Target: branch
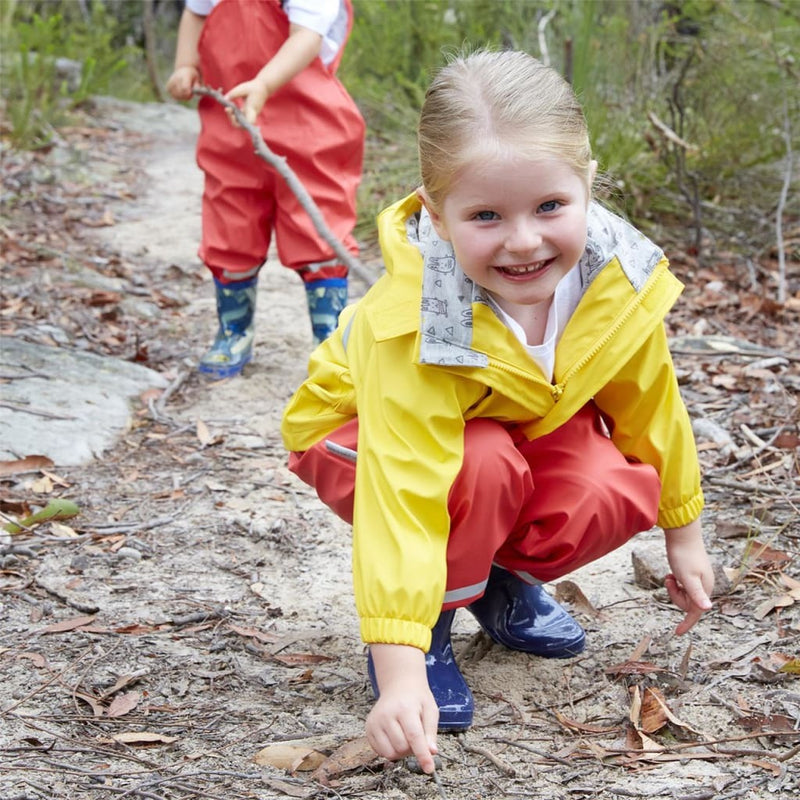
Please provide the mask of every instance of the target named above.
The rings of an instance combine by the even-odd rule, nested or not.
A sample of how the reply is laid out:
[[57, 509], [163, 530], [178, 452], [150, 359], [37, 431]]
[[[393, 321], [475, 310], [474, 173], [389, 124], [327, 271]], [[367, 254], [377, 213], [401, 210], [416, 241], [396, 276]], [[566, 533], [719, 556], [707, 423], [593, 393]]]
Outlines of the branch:
[[787, 286], [785, 252], [783, 238], [783, 216], [792, 177], [793, 159], [791, 128], [786, 95], [784, 95], [783, 109], [784, 117], [784, 138], [786, 145], [786, 166], [776, 214], [776, 232], [778, 255], [778, 304], [785, 304], [787, 297]]
[[540, 50], [542, 63], [546, 66], [550, 66], [550, 60], [545, 31], [548, 24], [557, 11], [553, 8], [545, 15], [540, 19], [537, 28], [538, 38], [538, 42]]
[[318, 206], [289, 165], [285, 157], [276, 155], [266, 144], [258, 128], [249, 122], [236, 104], [224, 96], [220, 91], [204, 86], [194, 86], [194, 93], [209, 96], [231, 111], [238, 125], [249, 133], [254, 145], [256, 155], [273, 167], [285, 181], [309, 216], [321, 238], [330, 245], [336, 255], [350, 270], [361, 278], [368, 285], [374, 284], [376, 279], [344, 246], [327, 225]]
[[658, 131], [668, 140], [687, 151], [698, 151], [699, 147], [686, 141], [672, 130], [667, 124], [660, 120], [654, 112], [650, 111], [647, 115], [649, 120]]

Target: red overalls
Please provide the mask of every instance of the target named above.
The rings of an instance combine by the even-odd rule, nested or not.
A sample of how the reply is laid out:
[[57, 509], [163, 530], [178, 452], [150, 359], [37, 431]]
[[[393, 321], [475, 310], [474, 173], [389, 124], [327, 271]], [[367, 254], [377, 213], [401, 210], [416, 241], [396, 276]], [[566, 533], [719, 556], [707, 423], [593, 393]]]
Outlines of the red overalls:
[[[210, 97], [202, 97], [199, 104], [201, 127], [197, 148], [197, 163], [205, 174], [200, 257], [221, 282], [251, 278], [264, 261], [274, 231], [280, 261], [293, 270], [333, 259], [333, 250], [318, 235], [310, 218], [279, 174], [255, 153], [249, 133], [232, 125], [222, 105]], [[357, 107], [335, 75], [344, 44], [333, 63], [326, 67], [319, 58], [268, 99], [258, 119], [258, 126], [269, 149], [284, 158], [315, 201], [332, 233], [355, 255], [359, 248], [352, 234], [356, 219], [356, 192], [361, 176], [365, 125]], [[253, 78], [289, 36], [289, 21], [278, 0], [222, 0], [206, 18], [198, 46], [203, 82], [225, 93], [239, 83]], [[315, 277], [345, 277], [347, 268], [340, 265], [315, 273]], [[350, 0], [346, 0], [351, 25], [353, 20]]]
[[[615, 550], [638, 532], [650, 529], [656, 522], [661, 484], [653, 466], [627, 461], [605, 432], [599, 412], [591, 402], [566, 423], [549, 434], [530, 442], [516, 430], [489, 419], [472, 419], [465, 424], [463, 465], [449, 493], [450, 532], [447, 549], [447, 579], [444, 609], [468, 605], [482, 593], [493, 562], [532, 582], [549, 582]], [[356, 461], [343, 460], [341, 448], [336, 453], [326, 446], [327, 441], [356, 453], [358, 422], [355, 418], [304, 453], [290, 453], [289, 469], [315, 488], [321, 500], [343, 519], [352, 523]]]

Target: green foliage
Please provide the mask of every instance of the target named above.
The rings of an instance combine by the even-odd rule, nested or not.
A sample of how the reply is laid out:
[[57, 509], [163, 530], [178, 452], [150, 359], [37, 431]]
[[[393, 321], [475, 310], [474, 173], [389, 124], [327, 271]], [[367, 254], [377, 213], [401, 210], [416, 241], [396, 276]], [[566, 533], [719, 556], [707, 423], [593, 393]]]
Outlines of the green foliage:
[[[547, 60], [571, 81], [585, 108], [595, 151], [604, 179], [597, 188], [601, 198], [646, 228], [650, 221], [670, 221], [695, 230], [698, 248], [707, 232], [757, 248], [766, 246], [772, 234], [763, 217], [776, 203], [783, 177], [787, 129], [796, 153], [800, 139], [800, 95], [796, 92], [800, 13], [796, 4], [779, 0], [545, 0], [354, 0], [355, 23], [340, 75], [367, 118], [369, 134], [367, 165], [360, 200], [365, 232], [381, 207], [414, 188], [418, 179], [414, 142], [416, 119], [430, 75], [453, 52], [480, 46], [520, 48]], [[790, 212], [800, 213], [796, 192]]]
[[55, 134], [55, 128], [69, 119], [70, 111], [88, 100], [91, 95], [106, 92], [114, 76], [125, 69], [127, 48], [118, 44], [118, 23], [102, 2], [93, 2], [87, 19], [75, 14], [79, 7], [76, 3], [34, 3], [19, 2], [11, 7], [8, 20], [4, 19], [2, 45], [3, 58], [0, 67], [2, 79], [2, 101], [9, 124], [11, 140], [17, 146], [35, 148], [47, 144]]

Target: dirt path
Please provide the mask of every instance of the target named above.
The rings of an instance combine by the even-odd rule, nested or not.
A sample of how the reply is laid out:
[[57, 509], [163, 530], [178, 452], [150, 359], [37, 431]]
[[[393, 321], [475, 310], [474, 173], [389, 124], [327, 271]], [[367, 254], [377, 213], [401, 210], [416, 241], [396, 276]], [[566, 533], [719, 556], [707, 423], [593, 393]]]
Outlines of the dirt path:
[[[214, 328], [211, 284], [195, 257], [199, 228], [200, 177], [192, 159], [196, 116], [182, 107], [104, 104], [102, 115], [132, 133], [123, 151], [128, 164], [140, 170], [135, 197], [113, 205], [115, 224], [95, 230], [95, 240], [139, 272], [139, 282], [168, 291], [173, 300], [155, 319], [138, 321], [153, 364], [171, 383], [166, 395], [140, 405], [132, 428], [108, 456], [86, 467], [57, 470], [55, 490], [78, 501], [83, 513], [68, 525], [17, 539], [1, 564], [0, 799], [60, 800], [131, 798], [449, 798], [453, 800], [604, 798], [793, 798], [800, 790], [800, 691], [795, 674], [780, 669], [800, 654], [800, 583], [791, 583], [800, 528], [791, 507], [728, 503], [729, 489], [710, 490], [706, 528], [723, 589], [715, 610], [686, 638], [671, 636], [678, 617], [661, 588], [644, 589], [648, 563], [657, 580], [665, 572], [660, 531], [645, 533], [634, 544], [552, 588], [569, 600], [590, 635], [586, 654], [566, 662], [528, 658], [492, 645], [465, 612], [456, 619], [455, 650], [477, 700], [476, 727], [461, 736], [442, 736], [439, 782], [358, 754], [326, 762], [330, 786], [312, 778], [308, 766], [361, 735], [371, 700], [350, 586], [350, 532], [287, 472], [279, 434], [281, 409], [303, 377], [311, 340], [300, 281], [276, 263], [267, 265], [259, 285], [256, 358], [242, 378], [214, 384], [200, 380], [191, 367]], [[722, 569], [741, 567], [748, 538], [763, 533], [773, 549], [732, 589]], [[6, 495], [42, 497], [41, 474], [6, 479]], [[253, 756], [282, 742], [292, 768], [278, 765], [274, 749], [259, 766]], [[762, 509], [758, 524], [742, 524], [743, 510]], [[632, 553], [645, 560], [634, 583]], [[784, 596], [782, 610], [762, 605]], [[631, 711], [642, 698], [645, 715]]]

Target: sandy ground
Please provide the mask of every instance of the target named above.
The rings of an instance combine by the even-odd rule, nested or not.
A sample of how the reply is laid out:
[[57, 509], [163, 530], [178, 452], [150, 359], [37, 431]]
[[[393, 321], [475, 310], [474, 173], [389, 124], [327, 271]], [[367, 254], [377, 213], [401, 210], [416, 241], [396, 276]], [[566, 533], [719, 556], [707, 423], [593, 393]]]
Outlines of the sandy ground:
[[[466, 611], [456, 618], [454, 646], [477, 703], [475, 727], [463, 735], [441, 736], [442, 765], [435, 781], [406, 767], [360, 756], [325, 762], [330, 779], [307, 768], [361, 735], [371, 700], [351, 592], [349, 530], [286, 470], [279, 434], [282, 407], [303, 378], [311, 341], [301, 284], [292, 273], [270, 262], [259, 284], [256, 357], [241, 378], [213, 384], [199, 379], [192, 366], [214, 331], [212, 285], [196, 259], [201, 178], [193, 162], [196, 115], [183, 107], [105, 104], [102, 117], [135, 133], [127, 157], [139, 176], [134, 198], [113, 205], [115, 224], [95, 231], [102, 244], [180, 298], [178, 307], [140, 325], [170, 389], [166, 399], [138, 402], [131, 428], [103, 458], [84, 466], [51, 470], [63, 483], [55, 488], [80, 504], [82, 515], [38, 536], [5, 537], [1, 600], [0, 799], [68, 800], [125, 798], [452, 798], [650, 798], [654, 800], [793, 798], [800, 792], [800, 691], [796, 675], [780, 669], [800, 654], [800, 615], [781, 576], [792, 574], [800, 528], [791, 508], [761, 509], [758, 525], [746, 523], [753, 506], [731, 508], [724, 490], [710, 491], [705, 530], [723, 587], [715, 609], [687, 637], [672, 636], [679, 617], [662, 588], [635, 582], [632, 555], [643, 558], [658, 579], [665, 572], [661, 531], [650, 531], [603, 561], [585, 568], [550, 590], [566, 598], [590, 635], [587, 651], [571, 661], [548, 661], [510, 652], [489, 642]], [[790, 560], [755, 562], [748, 578], [731, 587], [722, 570], [741, 567], [752, 536], [763, 535]], [[5, 480], [6, 494], [35, 497], [42, 475], [26, 474]], [[255, 755], [280, 743], [290, 748], [290, 766], [280, 765], [274, 749], [254, 763]], [[759, 615], [759, 606], [777, 595], [790, 597], [782, 609]], [[646, 716], [635, 712], [637, 698], [645, 698]]]

